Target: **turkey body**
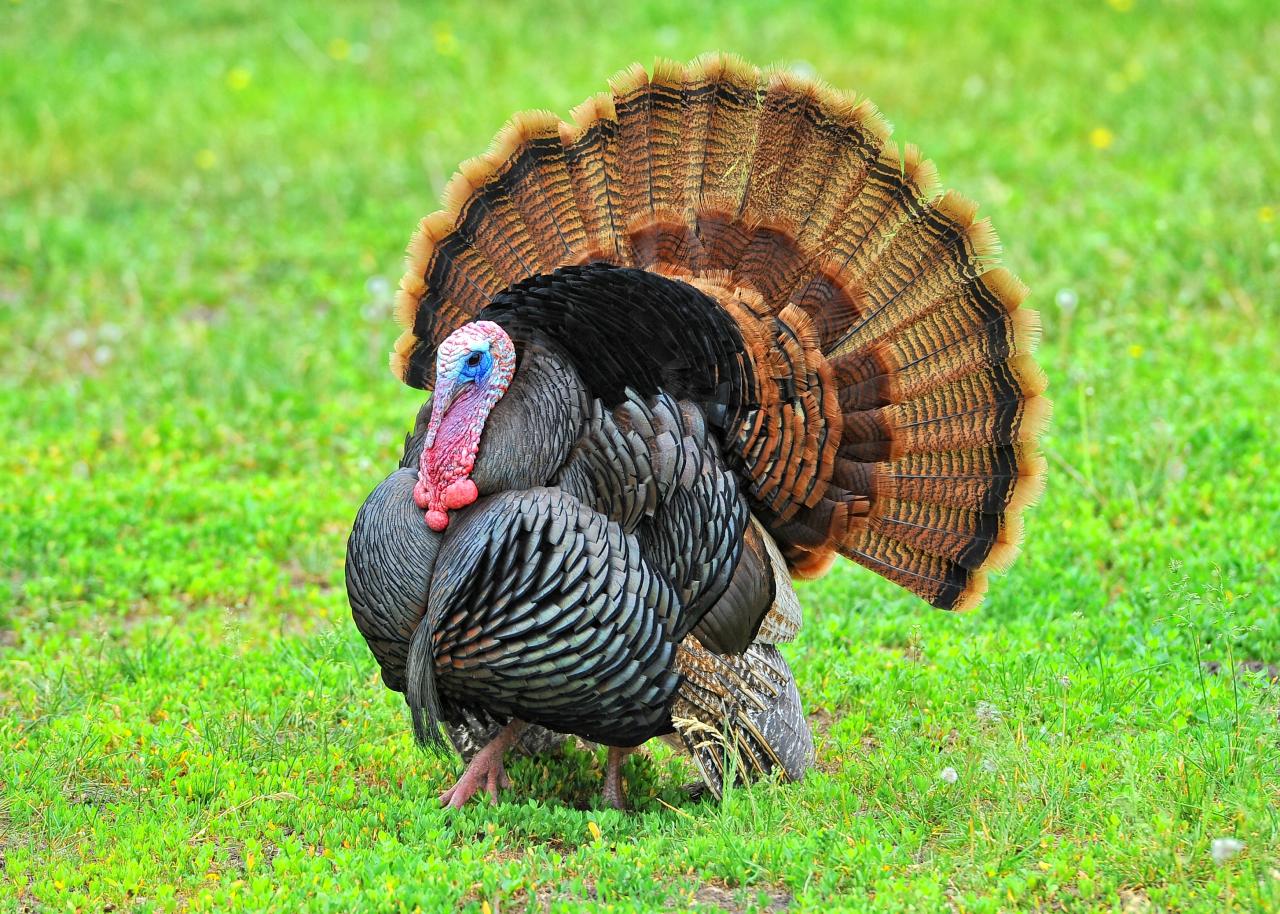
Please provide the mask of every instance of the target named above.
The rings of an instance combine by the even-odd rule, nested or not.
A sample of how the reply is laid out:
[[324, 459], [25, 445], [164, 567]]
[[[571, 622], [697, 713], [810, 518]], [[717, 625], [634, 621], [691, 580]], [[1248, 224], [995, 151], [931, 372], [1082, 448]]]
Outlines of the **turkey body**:
[[[726, 467], [700, 404], [656, 388], [648, 397], [626, 388], [607, 401], [595, 396], [562, 346], [534, 329], [518, 339], [519, 361], [511, 385], [487, 419], [472, 473], [480, 498], [455, 513], [443, 534], [428, 530], [412, 497], [432, 406], [423, 409], [398, 469], [374, 491], [359, 514], [349, 546], [348, 579], [355, 617], [381, 663], [386, 684], [407, 694], [420, 740], [436, 738], [438, 721], [463, 726], [468, 710], [499, 722], [517, 719], [612, 746], [631, 747], [673, 731], [672, 712], [687, 665], [715, 668], [714, 656], [747, 652], [768, 613], [778, 606], [776, 639], [799, 625], [794, 600], [777, 600], [779, 585], [789, 594], [781, 556], [769, 556], [734, 473]], [[776, 682], [751, 688], [756, 711], [792, 710], [762, 753], [798, 776], [806, 765], [812, 745], [785, 662], [775, 651], [767, 656]], [[650, 282], [628, 270], [596, 265], [564, 270], [556, 279], [590, 288], [607, 269], [609, 283]]]
[[1034, 442], [1047, 416], [1043, 377], [1029, 354], [1038, 328], [1017, 279], [991, 264], [995, 236], [966, 200], [933, 190], [934, 170], [911, 146], [900, 153], [874, 107], [819, 86], [713, 54], [691, 64], [629, 70], [575, 112], [572, 125], [540, 112], [516, 117], [484, 157], [464, 164], [446, 192], [447, 209], [422, 221], [398, 301], [404, 332], [391, 359], [398, 377], [436, 393], [420, 412], [400, 464], [359, 510], [348, 546], [347, 581], [354, 616], [392, 689], [404, 692], [420, 741], [440, 741], [441, 724], [471, 764], [447, 799], [456, 806], [483, 785], [494, 795], [506, 783], [501, 754], [516, 744], [535, 752], [567, 733], [612, 746], [606, 796], [617, 801], [620, 752], [662, 735], [688, 752], [713, 793], [730, 773], [804, 775], [813, 746], [793, 674], [777, 648], [801, 629], [791, 576], [816, 577], [844, 555], [945, 609], [969, 609], [982, 598], [988, 569], [1006, 565], [1016, 553], [1021, 510], [1037, 493], [1043, 467]]

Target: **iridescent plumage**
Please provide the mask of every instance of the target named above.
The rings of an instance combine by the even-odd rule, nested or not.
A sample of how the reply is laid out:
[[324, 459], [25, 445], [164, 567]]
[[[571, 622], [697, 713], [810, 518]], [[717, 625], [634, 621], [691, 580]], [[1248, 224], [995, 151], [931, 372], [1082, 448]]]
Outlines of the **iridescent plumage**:
[[482, 157], [465, 162], [445, 192], [446, 209], [424, 219], [412, 244], [397, 311], [405, 328], [391, 359], [397, 376], [436, 395], [408, 443], [402, 466], [419, 469], [413, 493], [428, 522], [411, 530], [404, 469], [379, 486], [358, 517], [347, 559], [353, 611], [390, 684], [405, 691], [420, 739], [482, 717], [498, 729], [445, 800], [452, 805], [504, 783], [501, 755], [527, 735], [526, 722], [609, 744], [610, 801], [622, 752], [654, 735], [675, 738], [715, 792], [728, 772], [803, 774], [813, 749], [795, 681], [776, 645], [795, 637], [801, 617], [788, 575], [815, 577], [844, 555], [945, 609], [970, 609], [982, 599], [989, 569], [1007, 566], [1016, 553], [1021, 511], [1038, 492], [1043, 466], [1035, 442], [1048, 414], [1042, 376], [1030, 353], [1038, 330], [1034, 313], [1019, 309], [1026, 289], [994, 264], [995, 233], [954, 193], [937, 194], [935, 169], [911, 145], [900, 150], [872, 104], [780, 71], [763, 72], [722, 54], [690, 63], [627, 69], [565, 122], [540, 111], [516, 116]]

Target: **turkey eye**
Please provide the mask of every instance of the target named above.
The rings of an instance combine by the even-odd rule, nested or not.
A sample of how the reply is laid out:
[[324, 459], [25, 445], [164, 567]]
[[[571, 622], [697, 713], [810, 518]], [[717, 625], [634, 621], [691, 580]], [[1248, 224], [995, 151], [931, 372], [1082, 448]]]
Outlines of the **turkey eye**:
[[474, 352], [466, 359], [465, 364], [467, 367], [474, 368], [479, 366], [481, 361], [481, 354], [478, 352]]

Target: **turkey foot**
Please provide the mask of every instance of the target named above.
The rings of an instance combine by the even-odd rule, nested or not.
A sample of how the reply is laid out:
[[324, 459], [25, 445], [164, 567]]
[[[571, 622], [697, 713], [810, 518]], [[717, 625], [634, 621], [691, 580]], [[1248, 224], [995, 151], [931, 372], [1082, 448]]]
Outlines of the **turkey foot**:
[[626, 800], [621, 777], [621, 766], [626, 756], [635, 751], [637, 747], [624, 748], [609, 746], [608, 753], [605, 781], [602, 792], [604, 802], [614, 809], [623, 810], [627, 808]]
[[513, 719], [482, 749], [474, 756], [462, 775], [452, 787], [439, 796], [441, 806], [459, 809], [482, 788], [486, 789], [493, 802], [498, 802], [498, 790], [511, 787], [511, 782], [505, 770], [503, 759], [507, 750], [515, 743], [526, 726], [525, 722]]

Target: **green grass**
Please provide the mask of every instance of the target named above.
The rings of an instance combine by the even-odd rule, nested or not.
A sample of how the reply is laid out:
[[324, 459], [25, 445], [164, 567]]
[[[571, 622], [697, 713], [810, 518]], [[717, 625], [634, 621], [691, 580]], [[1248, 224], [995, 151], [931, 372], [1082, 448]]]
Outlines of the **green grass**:
[[[1280, 662], [1280, 361], [1280, 77], [1280, 23], [1267, 2], [953, 5], [623, 3], [598, 16], [578, 2], [483, 11], [480, 5], [34, 2], [0, 10], [0, 798], [0, 910], [313, 910], [646, 910], [658, 907], [924, 910], [1274, 910], [1280, 907], [1280, 697], [1264, 673], [1229, 672], [1244, 661]], [[480, 151], [509, 112], [535, 106], [565, 112], [627, 62], [733, 49], [758, 62], [804, 61], [833, 83], [865, 92], [939, 164], [946, 183], [982, 201], [1005, 241], [1005, 262], [1034, 288], [1056, 416], [1047, 440], [1050, 488], [1030, 517], [1023, 556], [975, 615], [942, 615], [854, 567], [802, 588], [809, 624], [789, 651], [818, 732], [819, 766], [802, 785], [740, 789], [722, 805], [685, 799], [686, 763], [661, 750], [627, 762], [633, 814], [597, 808], [602, 758], [584, 752], [513, 765], [517, 792], [450, 817], [433, 800], [455, 768], [414, 748], [400, 698], [384, 690], [345, 606], [341, 552], [356, 506], [393, 463], [419, 400], [386, 372], [392, 288], [409, 234], [459, 160]], [[1227, 836], [1246, 846], [1219, 866], [1210, 842]]]

